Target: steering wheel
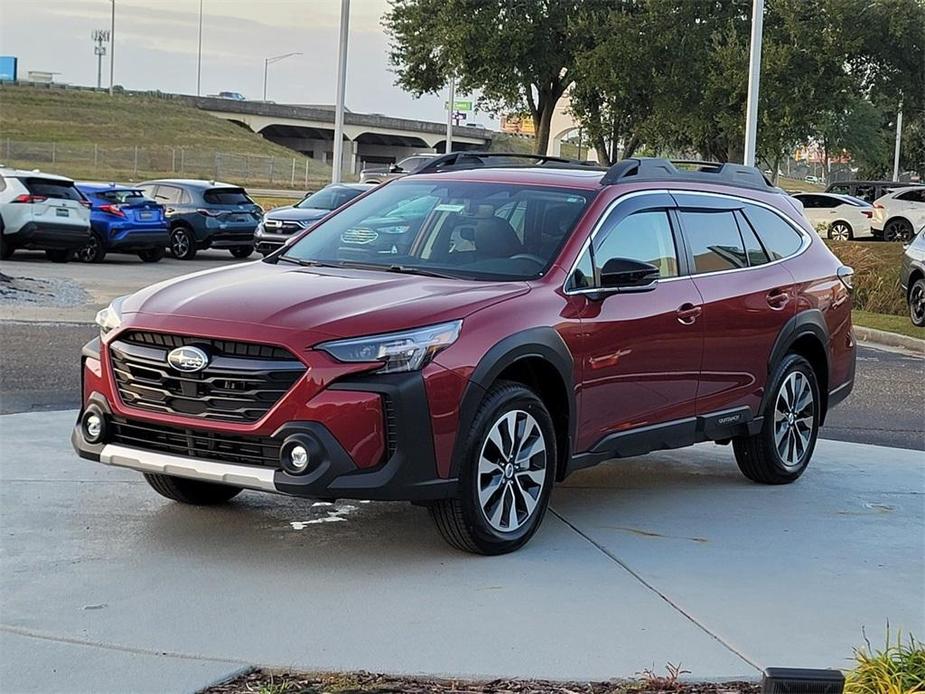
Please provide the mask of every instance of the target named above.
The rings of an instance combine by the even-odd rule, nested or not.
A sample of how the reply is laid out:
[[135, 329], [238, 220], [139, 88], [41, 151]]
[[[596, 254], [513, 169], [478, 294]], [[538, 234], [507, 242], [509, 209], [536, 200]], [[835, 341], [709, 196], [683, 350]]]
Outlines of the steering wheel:
[[510, 260], [522, 260], [520, 259], [531, 261], [542, 267], [546, 266], [546, 261], [538, 256], [533, 254], [525, 253], [521, 253], [510, 256]]

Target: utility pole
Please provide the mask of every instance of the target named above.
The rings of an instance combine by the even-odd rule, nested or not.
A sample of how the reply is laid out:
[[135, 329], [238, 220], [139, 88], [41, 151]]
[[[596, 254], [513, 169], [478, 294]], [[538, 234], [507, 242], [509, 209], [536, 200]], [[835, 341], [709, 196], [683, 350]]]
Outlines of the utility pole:
[[199, 7], [198, 41], [197, 75], [197, 96], [201, 96], [201, 74], [202, 52], [202, 41], [203, 19], [203, 0], [200, 0]]
[[349, 28], [349, 16], [350, 0], [341, 0], [340, 31], [338, 49], [338, 68], [336, 90], [335, 119], [335, 128], [333, 148], [333, 160], [332, 183], [338, 183], [342, 180], [343, 160], [343, 140], [347, 55]]
[[447, 124], [445, 146], [445, 153], [450, 153], [452, 150], [453, 126], [453, 119], [455, 111], [455, 77], [451, 77], [449, 83], [449, 89], [447, 107]]
[[91, 32], [91, 38], [96, 45], [94, 48], [94, 52], [97, 57], [98, 66], [97, 83], [97, 87], [99, 90], [102, 86], [102, 64], [103, 58], [106, 54], [106, 48], [103, 44], [109, 41], [111, 33], [107, 30], [98, 29]]
[[900, 167], [901, 136], [903, 115], [902, 110], [902, 105], [901, 102], [897, 115], [896, 133], [895, 138], [893, 175], [892, 180], [895, 181], [899, 181]]
[[111, 8], [111, 27], [110, 32], [111, 36], [110, 49], [110, 70], [109, 91], [109, 95], [112, 96], [114, 87], [114, 54], [115, 32], [115, 0], [111, 0], [112, 7]]
[[304, 55], [300, 52], [293, 52], [286, 54], [265, 58], [265, 65], [263, 87], [263, 101], [267, 101], [267, 84], [268, 68], [269, 64], [275, 63], [290, 57]]
[[745, 139], [744, 164], [748, 166], [755, 166], [756, 156], [757, 128], [757, 114], [761, 66], [761, 55], [763, 28], [764, 0], [753, 0], [750, 54]]

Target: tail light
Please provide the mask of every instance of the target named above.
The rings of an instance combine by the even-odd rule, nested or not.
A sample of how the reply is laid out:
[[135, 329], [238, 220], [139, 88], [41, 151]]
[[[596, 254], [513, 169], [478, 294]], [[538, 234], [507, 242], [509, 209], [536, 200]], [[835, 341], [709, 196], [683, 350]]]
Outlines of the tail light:
[[115, 216], [124, 218], [126, 216], [124, 212], [119, 205], [113, 204], [106, 204], [99, 207], [99, 210], [106, 213], [111, 214]]
[[91, 209], [92, 205], [92, 203], [88, 200], [81, 200], [79, 201], [81, 205], [88, 209]]
[[12, 200], [13, 203], [19, 203], [28, 204], [44, 202], [48, 199], [47, 196], [36, 195], [26, 194], [21, 194]]
[[873, 206], [875, 209], [879, 209], [881, 210], [885, 209], [884, 205], [880, 203], [874, 203]]
[[837, 270], [836, 275], [841, 282], [849, 292], [853, 290], [854, 269], [848, 266], [841, 265]]

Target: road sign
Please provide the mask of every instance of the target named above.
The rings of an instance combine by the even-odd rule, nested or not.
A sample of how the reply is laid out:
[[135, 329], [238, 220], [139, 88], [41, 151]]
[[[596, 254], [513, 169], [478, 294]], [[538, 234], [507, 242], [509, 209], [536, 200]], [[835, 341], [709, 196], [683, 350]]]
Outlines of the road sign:
[[[473, 109], [473, 105], [471, 100], [454, 100], [453, 104], [454, 106], [453, 110], [457, 112], [471, 112]], [[445, 110], [448, 110], [448, 102], [445, 102], [444, 106]]]

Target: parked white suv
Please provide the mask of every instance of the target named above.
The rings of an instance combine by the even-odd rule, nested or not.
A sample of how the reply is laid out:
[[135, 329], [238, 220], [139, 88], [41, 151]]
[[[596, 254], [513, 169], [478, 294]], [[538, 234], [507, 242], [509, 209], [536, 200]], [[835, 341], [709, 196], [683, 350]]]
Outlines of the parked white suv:
[[85, 246], [90, 238], [90, 204], [75, 186], [73, 180], [65, 177], [33, 171], [0, 168], [0, 258], [7, 259], [19, 248], [44, 250], [48, 258], [55, 262], [65, 262], [71, 258], [76, 250]]
[[853, 239], [872, 236], [871, 223], [874, 209], [871, 204], [861, 199], [846, 195], [827, 193], [799, 193], [792, 196], [802, 203], [805, 215], [813, 227], [832, 240], [845, 241]]
[[915, 231], [925, 225], [925, 186], [916, 186], [898, 188], [879, 198], [875, 201], [872, 222], [873, 233], [887, 241], [899, 241], [908, 242], [913, 238]]

